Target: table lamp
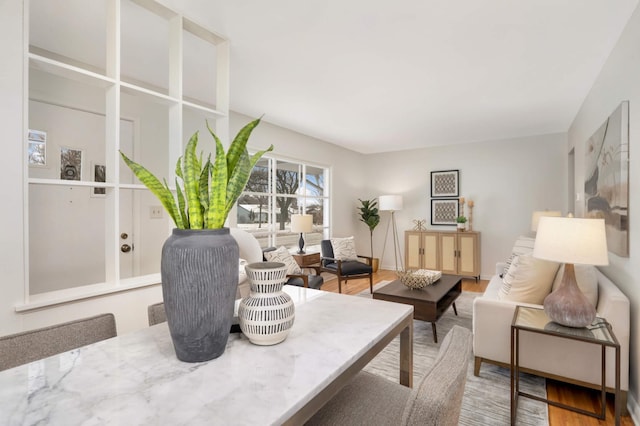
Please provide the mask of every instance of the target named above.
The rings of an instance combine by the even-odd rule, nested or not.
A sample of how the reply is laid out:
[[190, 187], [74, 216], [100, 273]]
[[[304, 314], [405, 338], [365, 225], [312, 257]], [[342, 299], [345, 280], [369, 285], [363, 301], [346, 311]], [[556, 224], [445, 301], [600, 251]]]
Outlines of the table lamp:
[[537, 232], [537, 230], [539, 223], [540, 218], [545, 216], [558, 217], [562, 216], [562, 215], [561, 211], [555, 211], [545, 210], [543, 211], [535, 211], [532, 213], [531, 228], [531, 232]]
[[312, 215], [308, 214], [293, 214], [291, 217], [291, 231], [295, 233], [300, 233], [299, 243], [299, 249], [297, 254], [305, 254], [304, 248], [304, 244], [303, 233], [312, 232], [313, 219]]
[[386, 238], [387, 238], [390, 224], [392, 227], [392, 234], [394, 245], [394, 250], [395, 268], [398, 272], [398, 257], [400, 257], [400, 263], [402, 263], [397, 227], [395, 219], [394, 212], [402, 210], [403, 206], [403, 197], [400, 195], [382, 195], [378, 197], [378, 205], [380, 211], [390, 211], [391, 215], [385, 236], [385, 241], [383, 247], [383, 253], [381, 257], [381, 263], [384, 256], [384, 248], [386, 248]]
[[604, 219], [594, 219], [544, 216], [539, 220], [533, 254], [536, 258], [564, 263], [564, 273], [560, 286], [546, 297], [543, 304], [546, 313], [552, 321], [562, 325], [577, 328], [584, 327], [591, 324], [595, 318], [596, 314], [595, 308], [584, 295], [577, 285], [574, 268], [574, 264], [608, 265], [608, 254]]

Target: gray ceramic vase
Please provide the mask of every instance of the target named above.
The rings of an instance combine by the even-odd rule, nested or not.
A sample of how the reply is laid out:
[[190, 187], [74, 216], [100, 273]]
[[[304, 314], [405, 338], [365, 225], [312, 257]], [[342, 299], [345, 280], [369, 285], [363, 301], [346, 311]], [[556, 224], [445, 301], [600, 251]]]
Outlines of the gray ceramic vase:
[[238, 280], [239, 249], [235, 239], [231, 236], [228, 228], [198, 230], [174, 229], [172, 234], [163, 245], [161, 263], [162, 288], [167, 320], [175, 350], [178, 359], [187, 362], [201, 362], [216, 358], [223, 354], [226, 346], [232, 321]]

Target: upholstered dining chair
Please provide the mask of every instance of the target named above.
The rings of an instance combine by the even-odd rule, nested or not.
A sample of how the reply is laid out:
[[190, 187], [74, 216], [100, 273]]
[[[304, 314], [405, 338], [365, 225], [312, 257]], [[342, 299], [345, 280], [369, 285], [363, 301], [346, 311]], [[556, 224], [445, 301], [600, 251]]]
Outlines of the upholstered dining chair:
[[334, 248], [331, 240], [321, 240], [321, 264], [320, 271], [330, 273], [337, 276], [338, 282], [339, 293], [341, 293], [341, 285], [343, 280], [346, 283], [349, 279], [368, 278], [370, 286], [370, 292], [373, 293], [373, 277], [372, 258], [367, 256], [355, 255], [358, 258], [366, 259], [367, 263], [362, 262], [354, 258], [350, 260], [342, 260], [335, 257]]
[[435, 361], [429, 372], [411, 389], [382, 377], [366, 372], [360, 372], [334, 397], [310, 419], [307, 425], [385, 425], [458, 426], [471, 351], [471, 331], [459, 326], [454, 326], [446, 336], [442, 343]]
[[38, 360], [100, 341], [117, 336], [115, 318], [113, 314], [107, 313], [50, 326], [0, 337], [0, 371]]
[[148, 319], [149, 327], [167, 321], [166, 314], [163, 302], [159, 302], [148, 306]]

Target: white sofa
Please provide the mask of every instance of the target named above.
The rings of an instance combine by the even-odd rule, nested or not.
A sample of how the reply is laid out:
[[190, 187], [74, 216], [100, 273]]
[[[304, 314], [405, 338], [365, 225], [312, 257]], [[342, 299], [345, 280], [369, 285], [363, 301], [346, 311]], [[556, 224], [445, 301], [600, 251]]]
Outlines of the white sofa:
[[[520, 364], [524, 370], [548, 378], [553, 378], [593, 388], [599, 388], [601, 384], [601, 346], [534, 333], [526, 333], [526, 338], [520, 338]], [[538, 305], [499, 300], [498, 293], [502, 285], [501, 275], [506, 264], [499, 262], [496, 266], [496, 274], [492, 277], [484, 294], [473, 301], [473, 345], [475, 360], [474, 375], [480, 375], [482, 362], [506, 366], [510, 366], [510, 349], [511, 325], [516, 305], [543, 307]], [[625, 410], [629, 381], [629, 358], [630, 306], [628, 298], [605, 276], [598, 270], [598, 291], [597, 316], [604, 318], [610, 323], [621, 347], [621, 366], [620, 370], [621, 402]], [[608, 392], [613, 392], [615, 388], [615, 352], [613, 348], [607, 348], [606, 383]]]

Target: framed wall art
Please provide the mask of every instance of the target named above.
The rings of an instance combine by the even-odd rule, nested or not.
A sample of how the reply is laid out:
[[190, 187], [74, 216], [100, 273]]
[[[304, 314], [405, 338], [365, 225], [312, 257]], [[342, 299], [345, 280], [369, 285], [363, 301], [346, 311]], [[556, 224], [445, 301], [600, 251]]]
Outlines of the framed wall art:
[[30, 166], [39, 166], [41, 167], [46, 166], [46, 150], [47, 134], [43, 131], [29, 129], [28, 134], [28, 157]]
[[82, 174], [82, 150], [64, 147], [60, 147], [60, 179], [65, 180], [75, 180], [80, 181]]
[[[95, 182], [102, 182], [102, 183], [106, 182], [106, 165], [91, 163], [91, 170], [94, 183]], [[102, 187], [93, 187], [91, 191], [91, 197], [105, 197], [106, 193], [106, 188]]]
[[431, 199], [431, 225], [441, 225], [456, 226], [456, 219], [459, 214], [459, 199]]
[[459, 197], [459, 170], [446, 170], [444, 171], [431, 171], [431, 198], [442, 197]]
[[585, 153], [585, 217], [605, 218], [608, 251], [622, 257], [629, 257], [629, 219], [628, 215], [629, 195], [629, 102], [624, 100], [586, 142]]

